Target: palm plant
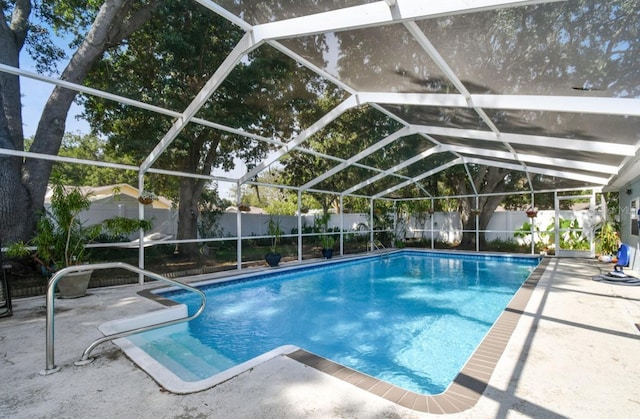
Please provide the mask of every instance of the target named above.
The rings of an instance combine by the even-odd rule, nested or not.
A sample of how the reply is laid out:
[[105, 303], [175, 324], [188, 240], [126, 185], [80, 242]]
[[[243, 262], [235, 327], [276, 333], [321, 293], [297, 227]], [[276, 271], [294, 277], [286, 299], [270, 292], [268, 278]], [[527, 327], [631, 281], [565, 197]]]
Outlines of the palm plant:
[[86, 245], [93, 241], [104, 231], [116, 234], [127, 234], [140, 230], [147, 230], [152, 228], [152, 222], [147, 220], [140, 220], [121, 217], [113, 217], [95, 225], [85, 226], [79, 217], [82, 212], [91, 209], [91, 197], [76, 187], [67, 189], [60, 181], [54, 181], [53, 186], [50, 209], [41, 215], [37, 224], [36, 233], [33, 239], [29, 243], [19, 242], [11, 244], [8, 248], [8, 254], [13, 257], [25, 256], [31, 253], [29, 245], [36, 247], [35, 257], [47, 268], [58, 269], [85, 262], [87, 257], [87, 250]]
[[267, 228], [270, 236], [271, 236], [271, 241], [270, 252], [265, 255], [265, 259], [270, 266], [276, 266], [280, 263], [281, 256], [278, 252], [278, 246], [280, 238], [282, 234], [281, 227], [281, 223], [279, 218], [270, 217], [270, 218], [267, 224]]

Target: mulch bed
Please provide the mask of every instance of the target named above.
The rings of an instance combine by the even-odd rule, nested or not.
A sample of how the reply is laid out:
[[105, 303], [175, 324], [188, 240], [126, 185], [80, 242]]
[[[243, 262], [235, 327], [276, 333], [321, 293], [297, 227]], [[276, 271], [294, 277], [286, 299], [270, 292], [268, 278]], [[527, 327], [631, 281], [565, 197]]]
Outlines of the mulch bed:
[[[11, 262], [11, 268], [7, 272], [7, 277], [11, 291], [12, 298], [20, 298], [38, 296], [45, 296], [47, 288], [47, 278], [36, 271], [34, 267], [16, 262]], [[208, 261], [196, 260], [176, 260], [153, 266], [147, 265], [146, 269], [169, 278], [177, 278], [236, 269], [236, 263], [212, 264]], [[138, 283], [138, 274], [120, 269], [110, 269], [106, 270], [94, 271], [88, 288], [97, 288]], [[264, 261], [256, 261], [255, 266], [264, 265]]]

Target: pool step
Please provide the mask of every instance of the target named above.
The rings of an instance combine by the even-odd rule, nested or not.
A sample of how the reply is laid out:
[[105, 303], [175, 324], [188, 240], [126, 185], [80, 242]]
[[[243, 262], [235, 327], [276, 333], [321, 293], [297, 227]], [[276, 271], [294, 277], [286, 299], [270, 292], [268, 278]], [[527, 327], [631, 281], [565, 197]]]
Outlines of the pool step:
[[237, 364], [214, 349], [209, 347], [187, 333], [182, 333], [178, 336], [172, 335], [167, 337], [148, 342], [142, 345], [143, 350], [184, 381], [192, 382], [202, 380], [232, 367]]

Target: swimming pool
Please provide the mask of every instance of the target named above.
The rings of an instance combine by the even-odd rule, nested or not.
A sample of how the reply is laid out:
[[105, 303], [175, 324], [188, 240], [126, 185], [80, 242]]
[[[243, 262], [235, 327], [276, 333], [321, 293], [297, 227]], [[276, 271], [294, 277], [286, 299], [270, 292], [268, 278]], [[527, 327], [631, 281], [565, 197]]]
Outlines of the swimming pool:
[[[281, 352], [291, 351], [290, 344], [418, 394], [439, 394], [447, 388], [519, 288], [539, 262], [539, 258], [445, 254], [437, 252], [403, 251], [394, 254], [321, 264], [292, 270], [279, 269], [237, 280], [203, 284], [209, 310], [198, 319], [190, 323], [130, 337], [131, 344], [163, 365], [180, 381], [187, 383], [207, 382], [212, 376], [236, 373], [257, 357], [259, 361]], [[188, 306], [192, 304], [190, 294], [170, 290], [161, 295]]]

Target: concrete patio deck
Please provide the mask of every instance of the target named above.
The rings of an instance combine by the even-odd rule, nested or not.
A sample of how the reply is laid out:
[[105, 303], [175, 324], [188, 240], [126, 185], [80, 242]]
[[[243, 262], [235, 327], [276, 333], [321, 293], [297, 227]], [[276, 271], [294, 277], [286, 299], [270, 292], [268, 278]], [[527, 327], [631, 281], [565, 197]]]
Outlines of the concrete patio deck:
[[[97, 360], [81, 368], [73, 365], [87, 345], [101, 335], [96, 326], [104, 322], [159, 309], [158, 304], [137, 295], [137, 291], [157, 284], [142, 286], [133, 285], [91, 290], [87, 297], [73, 300], [57, 300], [55, 321], [56, 363], [62, 370], [46, 377], [38, 374], [45, 366], [45, 315], [43, 297], [13, 300], [14, 316], [0, 319], [0, 417], [13, 418], [318, 418], [423, 418], [436, 416], [409, 410], [286, 357], [277, 357], [209, 390], [189, 395], [175, 395], [165, 391], [109, 342], [94, 350]], [[593, 281], [592, 277], [612, 267], [591, 260], [553, 258], [542, 276], [492, 376], [487, 389], [474, 407], [461, 413], [445, 416], [455, 418], [498, 418], [511, 417], [556, 418], [637, 418], [640, 411], [640, 286], [622, 286]]]

